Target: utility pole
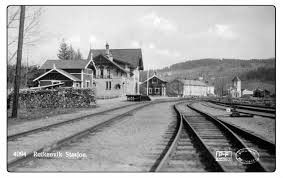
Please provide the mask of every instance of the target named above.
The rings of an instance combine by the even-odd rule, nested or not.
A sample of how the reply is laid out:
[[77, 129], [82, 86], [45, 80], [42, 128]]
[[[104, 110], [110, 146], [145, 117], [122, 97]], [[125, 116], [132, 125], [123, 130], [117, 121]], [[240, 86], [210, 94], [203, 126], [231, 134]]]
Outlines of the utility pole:
[[27, 55], [26, 68], [26, 88], [28, 85], [28, 71], [29, 73], [28, 59], [29, 52], [27, 49]]
[[149, 86], [149, 82], [148, 84], [149, 80], [148, 82], [149, 76], [149, 68], [148, 66], [147, 75], [147, 95], [148, 97], [148, 93], [149, 87], [148, 89]]
[[23, 37], [24, 29], [25, 11], [25, 6], [20, 6], [21, 10], [20, 15], [19, 34], [18, 39], [17, 58], [16, 69], [16, 73], [14, 83], [14, 90], [13, 103], [12, 114], [12, 118], [17, 118], [18, 112], [18, 107], [19, 91], [21, 75], [21, 65], [22, 55]]

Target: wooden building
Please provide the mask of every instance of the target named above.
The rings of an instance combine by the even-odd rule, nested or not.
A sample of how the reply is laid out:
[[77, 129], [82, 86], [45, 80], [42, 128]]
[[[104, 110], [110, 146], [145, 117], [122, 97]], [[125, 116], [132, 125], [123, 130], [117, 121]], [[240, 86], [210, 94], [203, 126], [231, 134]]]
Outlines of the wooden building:
[[215, 95], [214, 92], [214, 86], [210, 85], [207, 85], [209, 84], [199, 80], [191, 80], [179, 79], [175, 79], [167, 84], [167, 92], [169, 96], [179, 96], [183, 97], [196, 96], [208, 96]]
[[63, 86], [69, 87], [92, 88], [96, 88], [96, 94], [98, 98], [113, 97], [122, 96], [128, 94], [139, 94], [139, 85], [138, 87], [140, 70], [143, 70], [143, 63], [141, 49], [110, 49], [107, 43], [105, 49], [90, 49], [87, 60], [48, 60], [39, 68], [46, 73], [33, 80], [39, 82], [39, 86], [42, 86], [59, 83], [63, 83]]
[[242, 89], [242, 96], [253, 96], [253, 90], [246, 89]]
[[140, 88], [141, 94], [146, 95], [147, 95], [147, 85], [148, 87], [148, 95], [155, 96], [166, 96], [166, 84], [167, 82], [156, 75], [156, 73], [153, 73], [155, 74], [143, 82], [141, 83]]
[[270, 96], [270, 91], [269, 91], [265, 89], [260, 89], [258, 88], [253, 91], [253, 96], [255, 97], [257, 97], [261, 98]]

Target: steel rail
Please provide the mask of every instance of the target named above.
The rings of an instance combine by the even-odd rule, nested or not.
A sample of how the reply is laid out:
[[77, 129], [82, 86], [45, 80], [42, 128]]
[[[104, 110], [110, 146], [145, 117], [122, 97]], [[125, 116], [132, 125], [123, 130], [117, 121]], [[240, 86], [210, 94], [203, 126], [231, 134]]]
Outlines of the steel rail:
[[[277, 158], [275, 157], [276, 153], [276, 148], [275, 144], [257, 135], [255, 135], [246, 130], [235, 125], [224, 121], [220, 119], [217, 119], [221, 122], [228, 127], [235, 133], [238, 135], [243, 137], [245, 143], [245, 140], [249, 140], [247, 141], [253, 144], [251, 145], [256, 145], [253, 147], [259, 147], [262, 152], [263, 150], [263, 153], [267, 153], [269, 155], [268, 157], [273, 159], [274, 156], [274, 162]], [[265, 169], [267, 170], [269, 169], [265, 166], [264, 165], [264, 161], [261, 159], [259, 160]], [[273, 170], [269, 170], [271, 171], [274, 171], [276, 166], [272, 167]], [[246, 146], [248, 144], [247, 142]], [[273, 163], [275, 165], [275, 162]]]
[[209, 158], [208, 161], [213, 163], [212, 164], [214, 165], [215, 169], [219, 171], [220, 172], [224, 172], [225, 170], [225, 169], [219, 162], [215, 161], [214, 154], [208, 147], [205, 143], [203, 139], [201, 138], [197, 132], [185, 118], [184, 121], [188, 126], [192, 134], [194, 134], [194, 135], [197, 139], [203, 148], [205, 148], [205, 149], [207, 153], [207, 157]]
[[178, 127], [177, 132], [174, 138], [174, 139], [169, 148], [163, 157], [154, 171], [157, 172], [159, 172], [166, 163], [170, 156], [174, 151], [177, 146], [177, 141], [179, 140], [183, 126], [183, 121], [182, 116], [178, 110], [177, 109], [175, 104], [174, 106], [174, 110], [175, 110], [177, 114], [178, 122], [179, 123], [177, 129]]
[[[276, 109], [274, 108], [267, 107], [261, 106], [250, 105], [237, 103], [231, 103], [234, 105], [238, 107], [238, 108], [250, 110], [261, 112], [269, 113], [274, 114], [276, 113]], [[212, 101], [210, 100], [209, 102], [220, 104], [225, 106], [229, 106], [231, 104], [229, 103], [222, 102]]]
[[[194, 107], [191, 105], [187, 105], [189, 108], [194, 110], [199, 113], [203, 115], [207, 118], [209, 119], [214, 123], [219, 126], [226, 131], [227, 134], [229, 134], [230, 138], [234, 140], [236, 143], [239, 148], [239, 149], [244, 148], [249, 148], [239, 137], [236, 133], [234, 133], [231, 129], [221, 122], [215, 117]], [[257, 161], [253, 164], [248, 165], [248, 171], [255, 172], [259, 172], [257, 171], [263, 172], [267, 172], [267, 170], [260, 161]], [[257, 160], [255, 156], [253, 154], [249, 153], [248, 152], [249, 156], [253, 157], [254, 160]]]
[[55, 142], [51, 144], [40, 148], [29, 153], [24, 157], [19, 158], [11, 161], [7, 163], [7, 165], [8, 169], [26, 161], [33, 159], [33, 156], [34, 152], [43, 152], [41, 151], [51, 152], [51, 151], [59, 148], [70, 142], [72, 142], [98, 130], [106, 126], [124, 118], [132, 113], [145, 107], [154, 104], [156, 104], [156, 102], [151, 102], [140, 106], [139, 106], [131, 110], [117, 116], [115, 116], [108, 120], [96, 125], [90, 127], [84, 130], [67, 137]]
[[[258, 113], [258, 112], [265, 113], [262, 111], [257, 111], [251, 110], [244, 108], [246, 109], [242, 108], [239, 108], [237, 111], [240, 113], [246, 114], [250, 114], [259, 116], [269, 118], [274, 119], [277, 117], [275, 116], [267, 115]], [[219, 106], [227, 107], [228, 106], [229, 108], [229, 105], [224, 104], [220, 104], [220, 103], [217, 104], [213, 102], [212, 103]], [[217, 108], [213, 106], [209, 106], [207, 107], [211, 107], [213, 108], [225, 110], [224, 108]], [[242, 110], [246, 110], [251, 112], [246, 112]], [[270, 114], [269, 112], [268, 114]]]
[[160, 172], [161, 170], [166, 164], [170, 159], [171, 155], [173, 155], [177, 147], [180, 136], [182, 132], [182, 129], [189, 130], [191, 134], [192, 133], [193, 133], [195, 138], [199, 141], [201, 148], [205, 150], [206, 156], [208, 158], [207, 162], [212, 168], [213, 166], [213, 170], [220, 172], [223, 172], [224, 170], [221, 165], [217, 162], [215, 160], [213, 156], [213, 154], [206, 146], [198, 135], [196, 134], [195, 133], [192, 127], [190, 127], [190, 126], [183, 117], [183, 116], [177, 108], [177, 105], [183, 104], [184, 103], [179, 103], [174, 105], [174, 110], [176, 111], [179, 124], [177, 128], [177, 131], [174, 137], [174, 139], [170, 146], [165, 153], [162, 158], [159, 162], [158, 165], [154, 171], [156, 172]]
[[86, 119], [89, 117], [91, 117], [104, 114], [105, 113], [110, 112], [121, 109], [133, 106], [136, 105], [143, 104], [145, 103], [134, 103], [136, 104], [131, 104], [123, 106], [121, 106], [114, 108], [99, 112], [91, 114], [86, 115], [72, 119], [63, 121], [62, 122], [58, 122], [53, 124], [45, 125], [47, 126], [40, 127], [33, 129], [18, 133], [10, 135], [7, 136], [7, 141], [11, 141], [24, 136], [39, 132], [43, 131], [56, 127], [70, 123], [75, 122]]
[[231, 123], [229, 123], [220, 119], [216, 118], [225, 125], [227, 126], [233, 131], [238, 134], [245, 135], [246, 137], [250, 137], [251, 138], [249, 139], [262, 144], [270, 149], [275, 150], [275, 144], [257, 135], [255, 135], [246, 130], [235, 125]]
[[[104, 114], [108, 112], [110, 112], [121, 109], [137, 105], [140, 105], [149, 102], [139, 102], [141, 103], [137, 103], [121, 106], [117, 107], [103, 111], [91, 114], [86, 115], [72, 119], [59, 122], [41, 127], [36, 128], [18, 133], [9, 135], [7, 137], [7, 141], [11, 141], [24, 136], [39, 132], [43, 131], [56, 127], [70, 123], [75, 122], [86, 119], [89, 117], [91, 117]], [[178, 101], [178, 99], [174, 99], [176, 100], [165, 100], [151, 101], [150, 103], [154, 104], [155, 103], [171, 102]]]

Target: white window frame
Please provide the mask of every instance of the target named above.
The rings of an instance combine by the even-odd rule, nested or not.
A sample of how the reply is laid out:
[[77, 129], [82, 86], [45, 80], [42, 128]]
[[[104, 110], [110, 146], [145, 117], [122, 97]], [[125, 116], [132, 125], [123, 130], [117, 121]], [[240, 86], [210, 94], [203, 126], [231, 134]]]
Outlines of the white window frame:
[[112, 85], [111, 81], [106, 81], [106, 90], [111, 90], [112, 89]]
[[152, 94], [152, 88], [148, 88], [149, 91], [147, 92], [150, 94]]
[[90, 80], [86, 80], [86, 88], [90, 88]]
[[111, 90], [112, 88], [112, 84], [110, 80], [108, 83], [108, 90]]

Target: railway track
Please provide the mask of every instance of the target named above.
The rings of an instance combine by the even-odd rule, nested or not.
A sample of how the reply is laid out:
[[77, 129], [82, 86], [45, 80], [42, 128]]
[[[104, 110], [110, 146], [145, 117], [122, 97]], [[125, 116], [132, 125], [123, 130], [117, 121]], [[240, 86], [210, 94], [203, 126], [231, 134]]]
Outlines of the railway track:
[[134, 105], [138, 105], [142, 103], [134, 103], [136, 104], [123, 106], [118, 107], [103, 111], [97, 113], [91, 114], [84, 116], [72, 119], [59, 122], [36, 128], [21, 132], [14, 134], [8, 135], [7, 137], [7, 141], [12, 141], [19, 138], [40, 132], [46, 131], [53, 128], [61, 126], [66, 124], [70, 124], [73, 123], [99, 115], [105, 114], [105, 113], [114, 111], [129, 107], [130, 107]]
[[[140, 155], [139, 152], [135, 155], [136, 150], [127, 158], [117, 159], [122, 155], [129, 154], [132, 148], [136, 149], [136, 145], [127, 139], [139, 139], [143, 141], [137, 143], [148, 145], [153, 140], [156, 140], [149, 137], [154, 135], [149, 128], [158, 128], [163, 124], [165, 128], [169, 122], [170, 124], [173, 119], [175, 112], [172, 112], [170, 107], [174, 101], [167, 101], [161, 105], [159, 101], [157, 105], [148, 104], [147, 107], [141, 107], [135, 110], [135, 112], [131, 111], [122, 114], [114, 118], [110, 121], [105, 122], [85, 131], [73, 135], [68, 138], [61, 141], [52, 148], [44, 150], [46, 152], [59, 152], [64, 154], [68, 151], [74, 152], [78, 151], [87, 154], [87, 158], [84, 158], [75, 160], [71, 160], [63, 156], [63, 158], [56, 158], [44, 159], [34, 158], [32, 155], [20, 161], [8, 166], [8, 171], [31, 171], [29, 170], [39, 171], [48, 169], [52, 171], [56, 170], [67, 171], [96, 171], [108, 169], [118, 171], [117, 167], [122, 167], [126, 169], [129, 166], [140, 166], [139, 169], [143, 169], [142, 167], [148, 168], [144, 162], [139, 163], [132, 160], [131, 156], [135, 157]], [[147, 125], [145, 129], [148, 136], [142, 136], [144, 129], [140, 130], [143, 124]], [[150, 163], [154, 162], [156, 159], [145, 159]], [[120, 150], [116, 147], [126, 147], [121, 152], [116, 150]], [[166, 120], [166, 116], [169, 121], [165, 121], [160, 122], [159, 118]], [[126, 137], [113, 141], [122, 135]], [[140, 149], [140, 153], [144, 152], [143, 145]], [[151, 153], [152, 149], [148, 149], [147, 153]], [[113, 157], [108, 159], [109, 155], [116, 155]], [[158, 137], [160, 136], [158, 132], [154, 133]], [[152, 125], [147, 122], [153, 120]], [[160, 112], [160, 108], [164, 111], [165, 112]], [[109, 165], [113, 163], [113, 167]], [[170, 110], [165, 110], [165, 108]], [[145, 137], [145, 139], [140, 138]], [[41, 152], [41, 150], [36, 152]]]
[[247, 131], [236, 126], [216, 118], [193, 107], [188, 105], [189, 108], [194, 110], [220, 126], [222, 125], [222, 127], [228, 129], [231, 133], [241, 144], [243, 148], [251, 148], [255, 150], [259, 153], [259, 158], [257, 162], [247, 166], [250, 166], [246, 169], [249, 171], [264, 171], [271, 172], [275, 171], [276, 162], [275, 145], [275, 144], [268, 141]]
[[221, 122], [229, 128], [235, 133], [237, 134], [240, 139], [244, 142], [247, 147], [255, 149], [259, 154], [260, 156], [259, 158], [261, 163], [265, 169], [267, 171], [271, 172], [275, 171], [276, 165], [276, 149], [275, 144], [268, 141], [245, 130], [238, 127], [230, 123], [225, 122], [221, 120], [218, 120]]
[[177, 114], [177, 123], [176, 121], [177, 126], [171, 128], [169, 132], [172, 136], [168, 143], [169, 144], [161, 155], [157, 162], [150, 171], [161, 172], [174, 172], [178, 171], [183, 172], [197, 172], [212, 171], [216, 171], [220, 172], [223, 171], [222, 167], [215, 160], [213, 156], [207, 148], [199, 139], [195, 133], [191, 131], [189, 127], [187, 122], [185, 121], [181, 111], [180, 107], [184, 107], [184, 104], [175, 104], [174, 108]]
[[[264, 110], [258, 109], [260, 110], [254, 109], [251, 107], [247, 106], [239, 107], [237, 104], [237, 111], [244, 114], [250, 114], [269, 118], [274, 119], [276, 118], [275, 113], [275, 111], [268, 112], [268, 110]], [[226, 110], [227, 109], [223, 107], [231, 107], [231, 106], [227, 104], [223, 104], [219, 103], [211, 102], [212, 103], [202, 104], [216, 109]], [[215, 106], [211, 105], [214, 104]]]
[[[92, 125], [86, 122], [91, 120], [85, 121], [85, 129], [78, 130], [71, 132], [69, 136], [65, 134], [61, 139], [47, 143], [42, 144], [34, 149], [28, 149], [26, 156], [14, 159], [8, 159], [8, 170], [10, 170], [14, 167], [20, 164], [23, 164], [33, 159], [34, 152], [51, 152], [69, 143], [81, 138], [90, 134], [98, 131], [115, 123], [121, 120], [127, 116], [132, 115], [132, 113], [145, 107], [153, 104], [160, 103], [158, 102], [151, 102], [149, 103], [145, 103], [138, 105], [131, 105], [132, 108], [124, 107], [115, 108], [111, 112], [115, 112], [112, 117], [102, 122]], [[25, 141], [24, 144], [14, 144], [17, 140], [21, 141], [26, 138], [28, 140], [33, 139], [37, 140], [36, 136], [39, 136], [39, 139], [44, 139], [42, 136], [44, 132], [46, 132], [51, 129], [63, 130], [63, 132], [67, 131], [63, 127], [74, 122], [84, 119], [85, 118], [77, 118], [79, 119], [49, 126], [50, 128], [37, 130], [33, 131], [33, 130], [28, 133], [24, 133], [23, 135], [18, 135], [8, 141], [8, 158], [14, 148], [14, 146], [16, 151], [19, 148], [23, 149], [24, 146], [30, 146]], [[52, 133], [46, 133], [56, 135], [56, 137], [60, 137], [58, 135], [48, 131]], [[106, 112], [101, 113], [99, 113], [100, 115]], [[98, 113], [94, 115], [91, 116], [96, 116]], [[34, 142], [29, 144], [33, 145]], [[108, 109], [108, 115], [110, 111]], [[165, 102], [164, 100], [160, 102]], [[119, 112], [117, 111], [122, 110]]]
[[[276, 113], [276, 109], [274, 108], [261, 106], [257, 106], [249, 105], [245, 104], [233, 103], [233, 106], [234, 104], [237, 108], [244, 109], [252, 111], [267, 113], [274, 114]], [[231, 104], [222, 102], [210, 101], [208, 101], [219, 105], [226, 106], [230, 106]]]
[[[230, 172], [259, 172], [270, 171], [262, 161], [257, 161], [257, 158], [250, 152], [247, 153], [249, 157], [256, 161], [252, 164], [244, 164], [235, 159], [234, 153], [243, 148], [249, 148], [250, 145], [245, 142], [227, 126], [221, 122], [189, 106], [188, 108], [185, 104], [175, 105], [175, 109], [178, 114], [178, 125], [175, 130], [172, 138], [170, 141], [168, 146], [156, 165], [154, 171], [162, 172], [173, 171], [186, 171], [193, 172], [191, 171], [201, 172], [206, 171], [213, 172], [211, 171], [223, 172], [221, 171]], [[231, 161], [216, 161], [216, 151], [231, 151]]]

